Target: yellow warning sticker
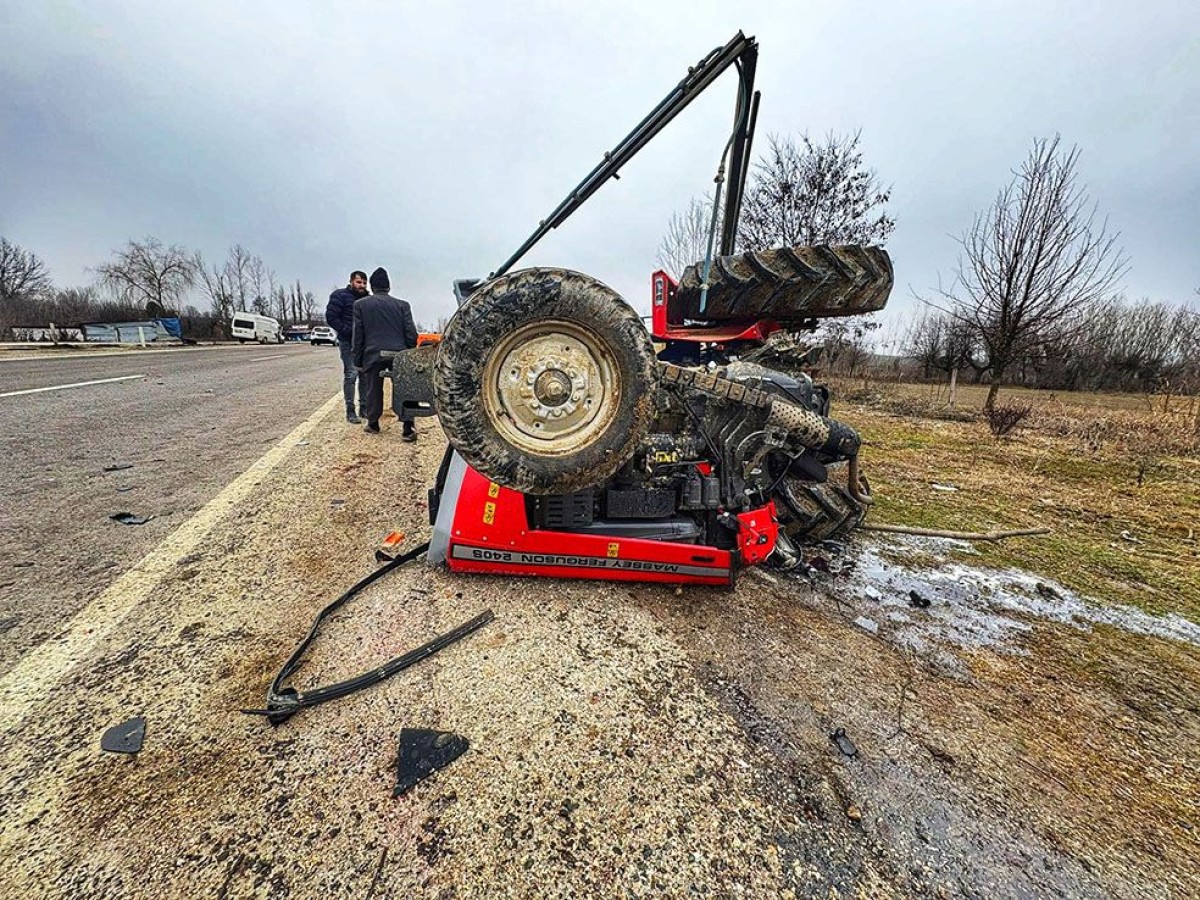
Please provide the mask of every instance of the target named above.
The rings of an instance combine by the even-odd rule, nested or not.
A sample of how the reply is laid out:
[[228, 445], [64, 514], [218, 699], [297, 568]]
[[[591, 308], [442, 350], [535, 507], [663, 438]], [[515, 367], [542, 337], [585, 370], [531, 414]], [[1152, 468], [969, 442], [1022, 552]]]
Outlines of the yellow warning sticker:
[[494, 524], [495, 518], [496, 504], [492, 502], [486, 502], [484, 507], [483, 522], [486, 524], [490, 525]]
[[615, 542], [612, 542], [607, 544], [607, 558], [616, 558], [619, 554], [619, 543]]
[[494, 482], [490, 482], [488, 490], [488, 496], [492, 498], [498, 497], [500, 490], [500, 486]]

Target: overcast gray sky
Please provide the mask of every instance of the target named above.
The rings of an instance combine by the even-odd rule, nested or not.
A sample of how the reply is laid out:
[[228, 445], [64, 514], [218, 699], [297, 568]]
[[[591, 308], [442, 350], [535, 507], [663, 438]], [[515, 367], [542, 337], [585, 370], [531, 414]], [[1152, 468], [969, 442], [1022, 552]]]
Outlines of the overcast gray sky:
[[[494, 270], [568, 191], [705, 53], [741, 29], [759, 39], [760, 134], [859, 130], [867, 161], [894, 190], [891, 209], [899, 224], [889, 244], [897, 273], [891, 320], [913, 308], [908, 289], [925, 290], [955, 265], [957, 236], [1005, 183], [1036, 137], [1058, 134], [1083, 150], [1079, 172], [1131, 257], [1124, 288], [1130, 296], [1185, 301], [1200, 284], [1200, 2], [823, 3], [591, 2], [434, 3], [190, 2], [41, 2], [4, 2], [0, 19], [0, 234], [43, 256], [59, 285], [77, 284], [127, 238], [150, 235], [221, 258], [235, 241], [261, 255], [285, 280], [298, 277], [322, 298], [354, 268], [389, 267], [396, 292], [427, 322], [451, 311], [450, 281]], [[609, 283], [645, 312], [657, 245], [671, 213], [708, 188], [731, 121], [736, 76], [729, 72], [524, 262], [580, 269]]]

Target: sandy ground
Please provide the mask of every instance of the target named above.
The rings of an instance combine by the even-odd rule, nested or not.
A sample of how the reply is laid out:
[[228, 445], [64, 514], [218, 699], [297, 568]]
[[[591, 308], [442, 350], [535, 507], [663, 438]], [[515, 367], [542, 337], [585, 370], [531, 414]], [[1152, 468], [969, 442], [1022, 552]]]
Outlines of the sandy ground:
[[[0, 707], [13, 723], [0, 750], [0, 895], [15, 897], [738, 897], [1190, 897], [1200, 880], [1200, 701], [1200, 650], [1185, 639], [1130, 634], [1114, 624], [1067, 623], [1007, 610], [1027, 626], [995, 646], [947, 641], [932, 630], [922, 648], [880, 608], [877, 635], [855, 625], [874, 601], [849, 589], [861, 549], [833, 558], [835, 574], [745, 573], [735, 591], [453, 575], [416, 565], [387, 576], [333, 618], [294, 681], [302, 689], [365, 669], [491, 608], [497, 619], [474, 635], [363, 694], [299, 714], [277, 729], [238, 710], [262, 704], [266, 686], [322, 605], [374, 567], [372, 553], [385, 532], [398, 527], [415, 543], [427, 534], [425, 496], [443, 445], [435, 423], [424, 422], [417, 447], [400, 443], [394, 420], [379, 438], [348, 428], [333, 413], [186, 554], [133, 589], [145, 594], [119, 621], [78, 636], [79, 660], [29, 705]], [[399, 729], [406, 726], [452, 730], [472, 742], [467, 754], [399, 799], [392, 796]], [[139, 713], [149, 720], [145, 749], [134, 758], [100, 752], [103, 729]], [[859, 748], [847, 758], [828, 738], [840, 726]]]

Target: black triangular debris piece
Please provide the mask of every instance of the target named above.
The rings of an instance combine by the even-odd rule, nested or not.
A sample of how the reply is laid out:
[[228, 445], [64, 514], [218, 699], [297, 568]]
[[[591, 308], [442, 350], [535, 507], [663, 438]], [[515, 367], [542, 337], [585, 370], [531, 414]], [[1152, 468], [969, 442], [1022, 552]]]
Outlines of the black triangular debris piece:
[[120, 512], [109, 515], [109, 518], [119, 523], [127, 525], [139, 525], [144, 524], [152, 519], [154, 515], [148, 516], [140, 516], [130, 512]]
[[120, 753], [136, 753], [141, 750], [145, 736], [146, 722], [145, 718], [138, 716], [130, 719], [106, 730], [102, 736], [101, 747], [104, 751]]
[[469, 747], [468, 740], [456, 734], [426, 729], [406, 728], [401, 730], [398, 769], [398, 780], [393, 796], [401, 796], [423, 779], [437, 770], [443, 768], [463, 754]]

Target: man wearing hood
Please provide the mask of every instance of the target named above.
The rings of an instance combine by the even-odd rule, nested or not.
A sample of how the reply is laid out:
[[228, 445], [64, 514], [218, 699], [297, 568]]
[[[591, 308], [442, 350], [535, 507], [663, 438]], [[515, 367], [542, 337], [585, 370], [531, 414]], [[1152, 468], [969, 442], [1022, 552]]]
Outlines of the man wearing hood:
[[[369, 281], [372, 294], [354, 303], [352, 318], [352, 359], [365, 384], [364, 418], [368, 419], [364, 431], [375, 434], [380, 432], [379, 420], [383, 410], [383, 383], [380, 374], [390, 363], [381, 357], [381, 351], [410, 349], [417, 346], [418, 335], [408, 302], [389, 295], [390, 281], [386, 269], [378, 268], [371, 275]], [[416, 440], [412, 420], [403, 420], [402, 440]]]
[[358, 299], [367, 295], [367, 275], [357, 270], [351, 273], [348, 286], [331, 292], [325, 314], [327, 323], [337, 334], [340, 354], [343, 367], [343, 388], [347, 421], [352, 424], [359, 424], [361, 420], [355, 411], [355, 381], [359, 384], [358, 399], [358, 410], [362, 411], [365, 400], [364, 382], [356, 370], [351, 358], [352, 340], [352, 316], [354, 304]]

